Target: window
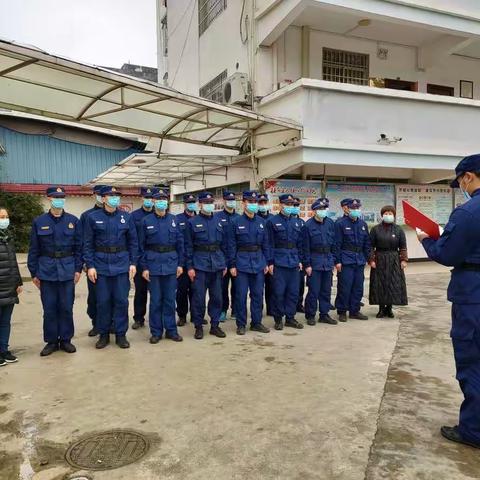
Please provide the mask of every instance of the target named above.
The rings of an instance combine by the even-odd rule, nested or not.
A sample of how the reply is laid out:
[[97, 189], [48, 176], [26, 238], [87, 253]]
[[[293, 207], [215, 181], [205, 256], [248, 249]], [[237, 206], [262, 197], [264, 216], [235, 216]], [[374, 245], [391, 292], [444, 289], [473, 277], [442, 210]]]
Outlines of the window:
[[161, 36], [162, 42], [163, 56], [168, 56], [168, 30], [167, 19], [167, 15], [166, 15], [162, 18], [161, 23]]
[[427, 93], [431, 94], [447, 96], [454, 96], [454, 89], [453, 87], [434, 84], [427, 84]]
[[227, 70], [225, 70], [217, 76], [212, 80], [199, 89], [199, 94], [201, 97], [221, 103], [225, 102], [224, 101], [224, 93], [223, 91], [225, 82], [227, 78]]
[[368, 85], [369, 75], [369, 55], [346, 51], [323, 48], [323, 79], [329, 81], [354, 84], [359, 85]]
[[227, 5], [227, 0], [199, 0], [199, 35], [202, 35], [213, 21], [222, 11], [226, 9]]

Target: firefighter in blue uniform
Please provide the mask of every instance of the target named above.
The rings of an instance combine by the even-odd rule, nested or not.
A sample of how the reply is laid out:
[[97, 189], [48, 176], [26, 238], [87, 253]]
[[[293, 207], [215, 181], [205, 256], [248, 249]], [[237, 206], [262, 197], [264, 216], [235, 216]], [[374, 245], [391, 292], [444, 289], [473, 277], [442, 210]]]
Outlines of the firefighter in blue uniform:
[[273, 310], [276, 330], [283, 330], [283, 317], [285, 316], [285, 326], [301, 329], [303, 325], [295, 319], [296, 308], [298, 300], [299, 286], [299, 276], [298, 272], [302, 267], [300, 262], [301, 240], [301, 232], [302, 226], [299, 220], [292, 216], [294, 199], [291, 194], [283, 194], [278, 197], [282, 208], [279, 214], [271, 216], [267, 222], [267, 229], [269, 237], [270, 252], [268, 261], [269, 272], [273, 277]]
[[[272, 276], [268, 272], [265, 276], [265, 286], [264, 291], [266, 310], [266, 316], [273, 316], [272, 307], [273, 300], [272, 297]], [[260, 193], [258, 203], [258, 216], [267, 221], [272, 215], [269, 210], [269, 196], [265, 193]]]
[[[88, 290], [87, 303], [87, 314], [91, 320], [92, 324], [92, 328], [89, 330], [88, 335], [89, 337], [93, 337], [98, 335], [98, 331], [96, 327], [96, 305], [95, 284], [90, 281], [87, 275], [87, 286]], [[102, 198], [101, 197], [100, 192], [104, 185], [95, 185], [93, 188], [93, 194], [95, 201], [95, 205], [91, 208], [82, 213], [80, 217], [80, 221], [82, 226], [82, 233], [85, 229], [85, 224], [87, 216], [92, 212], [103, 208]], [[83, 243], [83, 237], [82, 239], [82, 245]], [[83, 252], [82, 255], [83, 258]]]
[[461, 406], [458, 426], [450, 427], [444, 425], [441, 429], [442, 435], [449, 440], [480, 448], [480, 276], [480, 154], [465, 157], [456, 167], [456, 179], [451, 183], [452, 188], [460, 188], [468, 201], [453, 211], [441, 237], [436, 241], [420, 231], [418, 236], [429, 258], [445, 266], [453, 267], [447, 296], [452, 305], [452, 322], [451, 335], [456, 366], [456, 377], [465, 398]]
[[329, 200], [325, 198], [318, 198], [311, 207], [315, 215], [307, 221], [302, 232], [303, 247], [302, 252], [302, 261], [307, 277], [308, 292], [305, 301], [305, 313], [308, 325], [316, 325], [315, 318], [318, 306], [320, 311], [319, 322], [337, 325], [337, 321], [329, 316], [331, 301], [332, 278], [336, 253], [335, 226], [333, 220], [329, 218]]
[[351, 199], [347, 205], [348, 209], [348, 216], [344, 216], [335, 223], [335, 229], [336, 243], [338, 248], [335, 262], [338, 275], [337, 296], [335, 306], [339, 316], [339, 321], [347, 322], [347, 310], [350, 318], [361, 320], [368, 320], [368, 317], [360, 312], [361, 302], [364, 286], [364, 268], [370, 254], [371, 246], [367, 223], [362, 220], [361, 201], [357, 199]]
[[71, 340], [74, 335], [73, 308], [75, 292], [75, 285], [80, 279], [82, 268], [82, 229], [80, 219], [64, 211], [65, 201], [65, 190], [61, 187], [49, 187], [46, 192], [50, 203], [50, 208], [48, 212], [35, 218], [32, 225], [28, 258], [28, 267], [33, 282], [40, 290], [43, 309], [43, 327], [45, 346], [41, 352], [40, 356], [47, 356], [60, 349], [68, 353], [74, 353], [76, 349]]
[[154, 212], [143, 219], [139, 229], [139, 264], [143, 277], [148, 284], [150, 295], [149, 322], [151, 335], [150, 344], [157, 344], [165, 333], [165, 337], [177, 342], [183, 341], [182, 337], [178, 333], [175, 318], [175, 302], [177, 279], [183, 272], [184, 254], [184, 246], [183, 235], [178, 226], [174, 215], [168, 213], [168, 203], [169, 195], [166, 190], [160, 189], [153, 194]]
[[[148, 282], [143, 278], [141, 270], [137, 268], [137, 272], [134, 278], [135, 291], [134, 298], [134, 322], [132, 326], [134, 330], [144, 327], [145, 323], [145, 317], [147, 308]], [[138, 235], [141, 224], [144, 218], [153, 212], [153, 195], [158, 189], [151, 187], [142, 187], [140, 192], [142, 199], [142, 206], [131, 213], [137, 231]]]
[[[189, 309], [189, 304], [191, 308], [193, 292], [191, 280], [188, 275], [185, 263], [182, 265], [183, 273], [177, 278], [176, 305], [178, 320], [177, 326], [184, 326], [187, 320], [187, 316]], [[185, 194], [183, 197], [184, 207], [184, 211], [176, 216], [176, 223], [184, 236], [187, 225], [189, 219], [195, 216], [198, 209], [197, 204], [197, 197], [192, 194]]]
[[[299, 313], [305, 313], [304, 304], [303, 306], [304, 301], [305, 283], [305, 272], [302, 268], [299, 272], [299, 292], [296, 311]], [[301, 224], [303, 229], [305, 222], [300, 216], [301, 210], [300, 206], [302, 202], [299, 197], [294, 197], [293, 213], [293, 217], [298, 219]]]
[[250, 303], [251, 321], [250, 330], [268, 334], [269, 330], [262, 323], [263, 297], [264, 281], [268, 268], [266, 259], [269, 258], [269, 248], [268, 237], [264, 220], [257, 215], [259, 194], [255, 191], [244, 191], [243, 196], [244, 213], [234, 218], [229, 226], [227, 238], [227, 255], [230, 272], [236, 283], [235, 300], [235, 306], [237, 329], [237, 335], [244, 335], [246, 331], [247, 319], [247, 295], [250, 290]]
[[209, 295], [208, 310], [211, 323], [210, 334], [222, 338], [226, 336], [219, 324], [222, 306], [222, 278], [226, 272], [226, 234], [220, 221], [214, 214], [214, 196], [209, 192], [201, 192], [198, 197], [201, 208], [199, 215], [192, 218], [187, 222], [187, 227], [185, 231], [185, 241], [186, 263], [189, 277], [192, 282], [193, 296], [191, 307], [191, 314], [195, 329], [195, 339], [203, 339], [203, 326], [206, 304], [206, 296], [207, 290]]
[[[224, 322], [227, 318], [228, 307], [231, 307], [232, 317], [235, 317], [235, 281], [228, 270], [222, 281], [222, 310], [220, 318], [220, 322]], [[224, 206], [223, 210], [215, 214], [223, 226], [225, 231], [228, 231], [229, 226], [233, 219], [239, 216], [235, 211], [236, 207], [236, 200], [235, 193], [230, 191], [223, 191], [223, 196]], [[230, 288], [230, 296], [229, 293], [229, 286]]]
[[126, 333], [128, 329], [128, 298], [130, 287], [130, 281], [135, 276], [138, 257], [138, 239], [134, 222], [130, 214], [119, 209], [121, 199], [120, 192], [114, 187], [106, 186], [100, 191], [104, 205], [103, 209], [91, 213], [86, 220], [84, 236], [84, 257], [87, 267], [87, 273], [91, 281], [96, 284], [97, 306], [97, 326], [100, 336], [96, 344], [96, 348], [101, 349], [106, 347], [110, 342], [109, 334], [112, 321], [114, 325], [117, 345], [121, 348], [129, 348], [130, 344], [126, 338]]

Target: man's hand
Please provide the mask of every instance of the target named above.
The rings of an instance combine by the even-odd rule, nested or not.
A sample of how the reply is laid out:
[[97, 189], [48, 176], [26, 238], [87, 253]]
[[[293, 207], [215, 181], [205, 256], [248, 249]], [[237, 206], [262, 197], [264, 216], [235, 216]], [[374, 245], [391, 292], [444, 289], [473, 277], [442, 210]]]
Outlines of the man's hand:
[[302, 271], [303, 270], [303, 266], [302, 263], [299, 263], [298, 265], [299, 271]]
[[195, 279], [196, 273], [194, 269], [189, 269], [188, 271], [188, 275], [192, 283]]
[[338, 272], [340, 273], [342, 269], [342, 265], [343, 264], [339, 263], [335, 265], [335, 267], [337, 271]]
[[274, 273], [274, 265], [270, 265], [269, 267], [268, 265], [268, 273], [271, 275], [275, 274]]
[[313, 272], [311, 265], [310, 267], [306, 267], [305, 270], [305, 271], [307, 275], [307, 276], [311, 276], [312, 274], [312, 270]]
[[371, 261], [370, 264], [370, 266], [372, 269], [376, 269], [376, 263], [375, 261]]
[[264, 269], [264, 275], [265, 275], [269, 272], [269, 268], [267, 265]]
[[401, 262], [401, 268], [402, 270], [406, 269], [406, 268], [408, 264], [408, 262], [404, 260], [402, 261]]
[[428, 234], [422, 231], [421, 229], [417, 228], [416, 229], [417, 238], [421, 243], [424, 239], [429, 238], [430, 238]]
[[22, 286], [18, 286], [16, 290], [17, 295], [21, 294], [23, 292], [23, 288]]
[[225, 276], [227, 273], [228, 269], [226, 267], [223, 271], [222, 277], [226, 277]]
[[130, 265], [129, 272], [129, 276], [131, 281], [136, 274], [137, 270], [135, 265]]
[[[142, 277], [148, 282], [150, 282], [150, 279], [149, 270], [144, 270], [142, 274]], [[177, 276], [178, 278], [178, 275]]]
[[237, 270], [234, 266], [233, 268], [230, 268], [230, 275], [233, 277], [237, 277]]
[[87, 270], [87, 275], [89, 279], [92, 283], [96, 283], [97, 277], [97, 272], [95, 268], [91, 268]]
[[39, 277], [33, 277], [32, 280], [33, 284], [39, 289], [40, 289], [40, 283], [41, 283], [39, 279], [37, 278]]
[[177, 268], [176, 274], [176, 278], [179, 278], [183, 273], [183, 267], [179, 266]]
[[75, 272], [74, 279], [74, 284], [77, 284], [81, 277], [81, 272]]

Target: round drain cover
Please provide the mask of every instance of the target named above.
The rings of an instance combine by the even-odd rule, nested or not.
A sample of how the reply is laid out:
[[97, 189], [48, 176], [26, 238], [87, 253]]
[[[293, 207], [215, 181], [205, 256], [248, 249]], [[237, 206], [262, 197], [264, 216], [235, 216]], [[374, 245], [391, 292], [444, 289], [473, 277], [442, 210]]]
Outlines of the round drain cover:
[[67, 451], [65, 457], [67, 462], [72, 466], [76, 468], [90, 470], [105, 470], [118, 468], [136, 461], [143, 457], [147, 452], [149, 448], [149, 443], [146, 437], [136, 432], [127, 430], [112, 430], [85, 437], [71, 445]]

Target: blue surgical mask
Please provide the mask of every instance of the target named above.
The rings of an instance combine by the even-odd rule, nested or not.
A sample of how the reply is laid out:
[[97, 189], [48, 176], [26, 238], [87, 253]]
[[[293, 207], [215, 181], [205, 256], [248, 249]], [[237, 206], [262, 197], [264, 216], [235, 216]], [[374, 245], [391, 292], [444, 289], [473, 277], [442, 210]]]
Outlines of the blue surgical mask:
[[145, 198], [143, 201], [143, 206], [148, 209], [152, 208], [153, 204], [153, 200], [151, 199]]
[[461, 180], [459, 183], [459, 187], [466, 201], [469, 201], [471, 199], [471, 195], [467, 192], [469, 191], [464, 190], [461, 185]]
[[361, 217], [362, 215], [362, 211], [359, 209], [351, 209], [349, 212], [349, 214], [350, 218], [355, 219], [357, 219]]
[[96, 195], [96, 201], [98, 204], [102, 204], [102, 199], [101, 195]]
[[235, 209], [236, 207], [236, 200], [227, 200], [225, 203], [226, 207], [231, 209]]
[[389, 224], [390, 224], [394, 223], [395, 219], [395, 218], [393, 214], [384, 214], [382, 217], [384, 223]]
[[267, 213], [268, 211], [268, 205], [259, 205], [259, 207], [258, 208], [259, 212], [263, 213]]
[[197, 210], [197, 204], [195, 203], [188, 203], [186, 207], [186, 210], [190, 212], [196, 212]]
[[156, 200], [155, 203], [155, 208], [159, 210], [166, 210], [168, 206], [168, 201], [164, 199], [162, 200]]
[[283, 210], [286, 215], [292, 215], [294, 210], [294, 207], [292, 206], [285, 206]]
[[329, 211], [328, 209], [319, 209], [315, 210], [315, 215], [319, 218], [324, 218], [328, 217]]
[[292, 213], [294, 215], [299, 215], [300, 213], [300, 208], [299, 206], [295, 206], [291, 208], [293, 209]]
[[8, 228], [10, 223], [9, 218], [3, 218], [5, 219], [0, 219], [0, 229], [3, 230]]
[[52, 198], [51, 203], [51, 207], [55, 209], [63, 209], [65, 205], [65, 199], [63, 198]]
[[215, 206], [213, 203], [208, 203], [210, 204], [205, 203], [203, 204], [202, 205], [202, 209], [205, 213], [209, 214], [214, 212]]
[[118, 196], [108, 196], [107, 199], [107, 204], [112, 208], [117, 208], [120, 204], [120, 197]]
[[248, 212], [256, 214], [258, 212], [259, 206], [257, 203], [248, 203], [246, 206], [246, 208]]

